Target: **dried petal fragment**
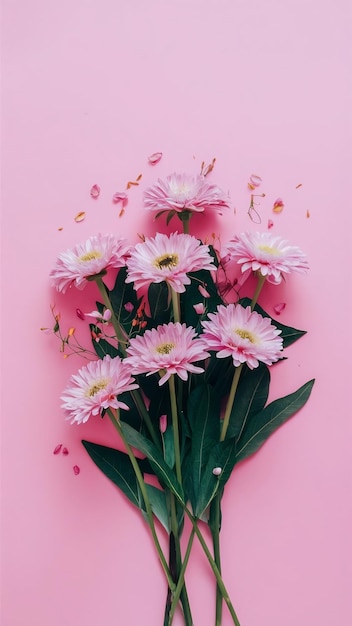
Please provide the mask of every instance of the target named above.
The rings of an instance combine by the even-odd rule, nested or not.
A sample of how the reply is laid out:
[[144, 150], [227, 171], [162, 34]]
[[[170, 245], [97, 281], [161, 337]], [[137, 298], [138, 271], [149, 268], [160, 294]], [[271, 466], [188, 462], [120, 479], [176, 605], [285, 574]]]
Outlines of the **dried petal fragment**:
[[308, 209], [307, 209], [306, 213], [306, 217], [309, 218], [310, 218], [310, 213]]
[[277, 198], [274, 203], [273, 206], [273, 212], [278, 214], [282, 212], [284, 208], [284, 203], [282, 199], [281, 198]]
[[82, 222], [85, 218], [86, 214], [83, 210], [76, 215], [74, 219], [76, 223]]
[[73, 471], [74, 475], [79, 475], [80, 471], [80, 469], [78, 465], [74, 465], [73, 467]]
[[65, 456], [67, 456], [69, 453], [68, 449], [65, 447], [62, 449], [62, 454]]
[[157, 152], [152, 154], [148, 157], [148, 163], [152, 165], [158, 164], [164, 154], [161, 152]]
[[136, 181], [128, 181], [127, 185], [126, 186], [127, 189], [130, 189], [132, 185], [133, 186], [137, 186], [140, 184]]
[[260, 176], [253, 174], [250, 177], [250, 184], [255, 187], [253, 188], [259, 187], [262, 182], [262, 180]]
[[63, 229], [63, 227], [60, 227], [59, 226], [58, 231], [62, 231]]
[[119, 213], [119, 217], [122, 217], [125, 212], [125, 210], [126, 209], [122, 208]]
[[94, 184], [91, 188], [90, 193], [91, 197], [95, 199], [99, 197], [100, 193], [100, 186], [96, 184]]
[[75, 328], [73, 327], [71, 327], [68, 332], [68, 337], [74, 336], [73, 335], [75, 332]]
[[267, 228], [270, 229], [274, 226], [274, 222], [270, 219], [268, 221]]
[[59, 454], [60, 450], [61, 452], [62, 444], [59, 444], [54, 448], [53, 453], [55, 455]]
[[78, 308], [77, 307], [76, 312], [77, 317], [83, 321], [85, 318], [85, 314]]
[[126, 193], [124, 192], [116, 192], [113, 196], [113, 198], [112, 199], [115, 204], [122, 202], [123, 204], [127, 204], [128, 200], [128, 197]]
[[295, 188], [297, 189], [301, 187], [302, 185], [302, 183], [299, 183], [298, 186], [297, 184]]
[[273, 307], [274, 312], [278, 315], [286, 308], [286, 303], [282, 302], [277, 304]]

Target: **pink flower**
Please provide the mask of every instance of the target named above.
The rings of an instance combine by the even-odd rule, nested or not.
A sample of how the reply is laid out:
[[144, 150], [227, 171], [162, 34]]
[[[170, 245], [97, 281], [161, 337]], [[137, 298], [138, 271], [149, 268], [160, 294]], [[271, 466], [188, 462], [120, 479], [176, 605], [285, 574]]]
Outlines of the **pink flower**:
[[208, 315], [210, 321], [203, 321], [202, 325], [205, 330], [203, 338], [208, 348], [217, 352], [216, 356], [221, 359], [232, 355], [234, 367], [246, 362], [250, 369], [258, 367], [260, 361], [268, 365], [280, 359], [283, 343], [282, 338], [277, 336], [282, 332], [271, 324], [270, 318], [264, 317], [254, 311], [252, 312], [250, 307], [245, 308], [239, 305], [230, 304], [226, 306], [220, 304], [217, 308], [217, 313]]
[[110, 321], [112, 314], [110, 309], [105, 309], [104, 313], [102, 314], [95, 310], [89, 313], [86, 313], [85, 316], [95, 318], [98, 323], [107, 323]]
[[288, 242], [268, 232], [253, 232], [249, 233], [244, 233], [231, 239], [226, 246], [226, 252], [230, 254], [231, 260], [235, 260], [240, 266], [243, 273], [248, 270], [257, 271], [267, 278], [269, 282], [276, 284], [281, 282], [283, 275], [294, 271], [302, 273], [308, 269], [308, 264], [304, 253], [297, 247], [288, 245]]
[[136, 290], [152, 283], [166, 282], [177, 292], [181, 293], [185, 291], [185, 285], [189, 285], [191, 281], [187, 274], [202, 269], [213, 270], [215, 267], [207, 245], [200, 244], [196, 238], [187, 234], [173, 233], [169, 236], [157, 232], [155, 238], [148, 238], [142, 243], [137, 244], [131, 251], [127, 264], [128, 272], [126, 283], [133, 282]]
[[173, 211], [180, 212], [184, 211], [197, 212], [203, 212], [207, 210], [215, 211], [221, 214], [223, 209], [229, 209], [229, 199], [223, 191], [217, 186], [206, 182], [205, 177], [198, 175], [194, 176], [183, 174], [179, 174], [173, 173], [164, 180], [158, 179], [157, 183], [145, 191], [144, 196], [144, 204], [146, 208], [155, 211]]
[[99, 235], [91, 237], [85, 242], [77, 245], [72, 249], [60, 254], [53, 269], [50, 274], [53, 284], [57, 290], [64, 293], [74, 284], [79, 289], [83, 289], [87, 283], [87, 278], [101, 273], [110, 268], [119, 268], [125, 265], [129, 249], [128, 242], [124, 239], [117, 239], [113, 234], [105, 235]]
[[201, 373], [204, 369], [192, 363], [203, 360], [210, 355], [204, 350], [205, 346], [204, 342], [198, 338], [194, 328], [178, 323], [170, 323], [159, 326], [155, 329], [147, 330], [143, 336], [139, 335], [132, 339], [127, 350], [128, 356], [125, 361], [130, 364], [133, 375], [145, 373], [149, 375], [159, 372], [162, 376], [159, 381], [159, 385], [164, 384], [172, 374], [177, 374], [184, 382], [188, 377], [188, 372]]
[[102, 409], [106, 409], [110, 407], [115, 409], [122, 408], [127, 410], [128, 406], [125, 403], [118, 401], [117, 396], [127, 391], [137, 389], [138, 385], [134, 383], [134, 379], [131, 375], [131, 369], [127, 364], [118, 357], [112, 358], [108, 355], [101, 360], [90, 362], [79, 370], [77, 374], [72, 376], [69, 385], [61, 397], [63, 401], [62, 407], [66, 415], [66, 419], [71, 420], [71, 423], [85, 423], [91, 415], [97, 415], [101, 413]]

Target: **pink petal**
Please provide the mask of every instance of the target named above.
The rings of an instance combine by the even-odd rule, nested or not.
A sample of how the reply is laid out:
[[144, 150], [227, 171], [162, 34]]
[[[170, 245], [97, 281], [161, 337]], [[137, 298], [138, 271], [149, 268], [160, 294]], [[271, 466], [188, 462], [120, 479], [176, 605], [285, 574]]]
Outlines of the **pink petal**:
[[199, 285], [198, 289], [201, 294], [204, 298], [209, 298], [210, 296], [209, 292], [206, 290], [204, 286], [200, 285]]
[[262, 180], [260, 176], [252, 174], [250, 177], [250, 181], [251, 185], [255, 187], [259, 187], [262, 182]]
[[268, 221], [267, 228], [270, 229], [274, 226], [274, 222], [270, 219]]
[[277, 198], [274, 203], [273, 205], [273, 209], [272, 209], [274, 213], [280, 213], [282, 212], [284, 207], [284, 203], [282, 199], [281, 198]]
[[222, 468], [220, 467], [215, 467], [212, 471], [213, 475], [218, 476], [221, 474], [222, 470]]
[[286, 308], [286, 303], [277, 303], [273, 308], [274, 312], [278, 315]]
[[65, 456], [67, 456], [69, 453], [68, 449], [65, 447], [62, 449], [62, 454]]
[[128, 197], [126, 193], [124, 192], [117, 192], [114, 194], [112, 199], [115, 204], [122, 202], [124, 204], [126, 204], [128, 201]]
[[95, 199], [99, 197], [100, 193], [100, 186], [96, 184], [94, 184], [91, 188], [90, 193], [91, 197]]
[[59, 444], [54, 448], [53, 453], [55, 455], [59, 454], [60, 450], [61, 452], [62, 444]]
[[104, 311], [103, 318], [105, 321], [109, 321], [111, 319], [112, 315], [112, 313], [110, 309], [107, 309]]
[[157, 152], [155, 153], [154, 153], [148, 157], [148, 162], [152, 165], [158, 164], [164, 154], [161, 152]]
[[76, 310], [76, 314], [79, 319], [83, 320], [85, 319], [85, 315], [78, 307]]
[[73, 471], [75, 475], [78, 475], [80, 473], [80, 469], [78, 465], [74, 465], [73, 467]]

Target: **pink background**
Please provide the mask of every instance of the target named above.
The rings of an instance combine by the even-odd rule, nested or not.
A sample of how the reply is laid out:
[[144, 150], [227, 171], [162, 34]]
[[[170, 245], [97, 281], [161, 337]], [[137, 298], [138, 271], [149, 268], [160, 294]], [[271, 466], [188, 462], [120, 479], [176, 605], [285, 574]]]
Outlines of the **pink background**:
[[[96, 294], [92, 285], [83, 296], [77, 291], [61, 298], [50, 288], [48, 274], [58, 253], [99, 231], [121, 233], [136, 241], [136, 232], [154, 232], [141, 207], [143, 187], [174, 171], [198, 172], [201, 161], [218, 157], [212, 180], [229, 191], [237, 212], [212, 224], [201, 222], [203, 234], [223, 232], [223, 237], [253, 226], [247, 215], [249, 195], [246, 185], [251, 172], [261, 175], [266, 198], [261, 201], [262, 230], [273, 217], [275, 231], [306, 251], [312, 266], [308, 276], [293, 276], [275, 292], [268, 288], [261, 303], [286, 301], [287, 307], [280, 319], [310, 333], [287, 351], [288, 360], [275, 371], [272, 396], [289, 393], [314, 376], [318, 379], [309, 403], [249, 461], [240, 465], [230, 480], [224, 500], [223, 544], [223, 575], [243, 626], [352, 626], [351, 581], [351, 416], [347, 409], [347, 391], [350, 386], [351, 304], [347, 290], [350, 279], [351, 243], [348, 219], [350, 165], [351, 95], [348, 67], [351, 27], [347, 0], [226, 0], [151, 0], [147, 1], [73, 0], [3, 0], [3, 158], [3, 207], [2, 428], [2, 626], [162, 625], [165, 586], [146, 527], [138, 514], [93, 465], [80, 444], [81, 437], [113, 445], [116, 439], [109, 424], [92, 420], [85, 426], [73, 427], [63, 420], [59, 397], [69, 377], [81, 364], [80, 358], [63, 359], [55, 339], [42, 334], [39, 328], [51, 325], [50, 303], [56, 304], [66, 330], [73, 323], [81, 340], [88, 342], [84, 324], [75, 317], [75, 308], [92, 309]], [[196, 543], [187, 578], [196, 626], [213, 625], [214, 596], [211, 574]], [[120, 219], [110, 197], [142, 172], [141, 187], [131, 189], [125, 215]], [[272, 202], [280, 195], [286, 204], [282, 215], [272, 216]], [[147, 155], [160, 149], [165, 155], [155, 168], [147, 164]], [[99, 200], [91, 200], [88, 191], [95, 182], [103, 188]], [[69, 457], [52, 455], [56, 443], [67, 445]], [[78, 225], [72, 218], [83, 209], [86, 220]], [[82, 469], [79, 477], [72, 474], [75, 463]], [[231, 624], [226, 609], [222, 626]]]

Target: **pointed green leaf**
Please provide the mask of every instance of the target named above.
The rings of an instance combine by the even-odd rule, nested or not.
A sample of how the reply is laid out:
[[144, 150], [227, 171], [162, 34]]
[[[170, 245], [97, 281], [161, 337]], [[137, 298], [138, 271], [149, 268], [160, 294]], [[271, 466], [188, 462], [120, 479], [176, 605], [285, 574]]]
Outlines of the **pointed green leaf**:
[[147, 456], [155, 473], [163, 485], [165, 485], [176, 495], [180, 502], [184, 503], [184, 496], [182, 487], [178, 482], [174, 473], [166, 463], [155, 445], [134, 429], [124, 422], [121, 422], [121, 428], [124, 436], [128, 442], [128, 443]]
[[261, 411], [253, 416], [248, 420], [237, 445], [237, 461], [241, 460], [256, 452], [275, 430], [285, 422], [299, 410], [307, 401], [310, 395], [314, 383], [314, 379], [305, 384], [293, 393], [274, 401]]
[[169, 519], [167, 503], [165, 491], [164, 491], [149, 484], [146, 484], [146, 488], [148, 497], [151, 505], [152, 510], [154, 514], [165, 529], [169, 534], [170, 530]]
[[175, 210], [171, 210], [170, 212], [169, 210], [166, 221], [166, 225], [170, 224], [169, 223], [176, 214], [176, 211]]
[[[223, 477], [224, 482], [227, 480], [236, 461], [235, 456], [236, 444], [234, 439], [228, 439], [218, 443], [213, 447], [206, 466], [202, 474], [201, 482], [197, 501], [194, 513], [197, 518], [201, 517], [210, 504], [222, 483], [219, 479]], [[222, 471], [221, 477], [213, 474], [213, 469], [219, 467]]]
[[[262, 316], [271, 318], [273, 323], [278, 329], [282, 331], [280, 336], [283, 340], [283, 347], [285, 348], [292, 344], [304, 335], [305, 335], [307, 331], [300, 330], [281, 324], [266, 312], [257, 303], [253, 309], [262, 315]], [[238, 302], [244, 307], [250, 306], [251, 302], [251, 298], [243, 298]]]
[[227, 434], [228, 438], [234, 437], [239, 438], [246, 424], [251, 418], [253, 414], [257, 413], [263, 409], [266, 403], [268, 397], [270, 380], [270, 375], [268, 367], [261, 363], [257, 368], [251, 370], [247, 367], [244, 367], [241, 373], [230, 418]]
[[149, 286], [148, 293], [148, 300], [150, 307], [150, 312], [151, 318], [148, 326], [155, 326], [170, 322], [170, 307], [168, 287], [165, 281], [159, 283], [153, 283]]
[[174, 443], [173, 430], [171, 424], [166, 430], [162, 436], [163, 442], [164, 453], [164, 457], [165, 461], [170, 468], [173, 468], [175, 464], [175, 454]]
[[[125, 267], [120, 268], [113, 288], [108, 294], [115, 314], [120, 324], [124, 327], [128, 333], [130, 329], [132, 320], [135, 316], [139, 305], [142, 299], [138, 299], [137, 294], [133, 286], [133, 283], [126, 283], [127, 273], [127, 268]], [[123, 306], [128, 303], [133, 304], [133, 310], [129, 312]]]

